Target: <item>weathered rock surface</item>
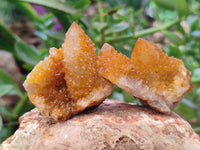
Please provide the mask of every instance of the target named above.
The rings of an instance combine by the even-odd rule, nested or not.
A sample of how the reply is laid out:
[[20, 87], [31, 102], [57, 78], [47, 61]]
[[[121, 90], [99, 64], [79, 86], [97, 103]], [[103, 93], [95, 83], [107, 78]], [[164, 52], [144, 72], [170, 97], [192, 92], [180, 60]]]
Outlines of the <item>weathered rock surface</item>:
[[66, 121], [55, 123], [52, 119], [42, 116], [37, 109], [33, 109], [32, 111], [27, 113], [20, 118], [20, 126], [13, 136], [12, 136], [2, 143], [0, 149], [29, 150], [60, 150], [64, 149], [77, 150], [100, 150], [104, 149], [109, 150], [182, 150], [200, 150], [200, 139], [187, 122], [174, 113], [167, 115], [159, 113], [151, 109], [131, 104], [119, 102], [120, 101], [105, 100], [102, 104], [95, 108], [87, 110], [76, 116]]

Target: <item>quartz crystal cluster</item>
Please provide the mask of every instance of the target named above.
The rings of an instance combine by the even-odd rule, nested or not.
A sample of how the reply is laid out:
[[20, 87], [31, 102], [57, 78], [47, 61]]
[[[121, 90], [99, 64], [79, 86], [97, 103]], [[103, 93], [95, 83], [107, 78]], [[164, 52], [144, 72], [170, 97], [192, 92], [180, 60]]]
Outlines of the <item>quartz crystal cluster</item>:
[[75, 23], [73, 23], [67, 32], [65, 40], [61, 49], [51, 48], [49, 52], [51, 54], [42, 61], [38, 63], [32, 71], [27, 77], [24, 86], [32, 103], [33, 103], [44, 116], [50, 117], [56, 120], [65, 120], [83, 110], [88, 107], [94, 106], [99, 104], [112, 93], [113, 89], [113, 84], [109, 81], [98, 74], [97, 69], [97, 61], [96, 50], [91, 40], [79, 26]]
[[168, 57], [159, 47], [152, 43], [143, 39], [139, 39], [136, 43], [130, 59], [124, 55], [116, 51], [113, 47], [106, 43], [103, 46], [97, 58], [96, 51], [94, 44], [85, 33], [76, 23], [73, 23], [67, 32], [61, 49], [51, 48], [49, 52], [51, 54], [42, 61], [37, 64], [33, 70], [27, 77], [24, 86], [27, 91], [29, 98], [32, 102], [44, 116], [48, 116], [56, 120], [65, 120], [89, 107], [98, 105], [112, 93], [114, 84], [125, 90], [128, 93], [140, 100], [142, 104], [147, 105], [163, 113], [169, 113], [181, 100], [186, 93], [192, 90], [192, 86], [191, 82], [190, 73], [185, 67], [182, 61], [173, 57]]
[[142, 104], [147, 105], [159, 111], [164, 113], [168, 113], [180, 102], [184, 95], [192, 89], [192, 85], [190, 76], [190, 72], [186, 69], [182, 61], [173, 57], [169, 57], [165, 54], [162, 51], [159, 47], [152, 43], [148, 41], [142, 39], [138, 39], [136, 43], [130, 59], [124, 55], [116, 51], [113, 47], [108, 44], [104, 44], [99, 54], [98, 59], [98, 68], [99, 74], [108, 79], [113, 83], [122, 88], [128, 93], [135, 97], [139, 99]]

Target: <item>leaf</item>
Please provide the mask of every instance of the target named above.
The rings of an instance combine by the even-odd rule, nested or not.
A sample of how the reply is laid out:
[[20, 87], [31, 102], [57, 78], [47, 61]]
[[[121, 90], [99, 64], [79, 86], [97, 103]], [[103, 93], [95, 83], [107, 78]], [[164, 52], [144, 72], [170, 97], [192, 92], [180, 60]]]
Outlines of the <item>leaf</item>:
[[194, 17], [194, 19], [189, 22], [191, 27], [191, 31], [196, 31], [200, 29], [199, 24], [200, 24], [199, 19], [198, 17]]
[[200, 79], [192, 78], [190, 79], [192, 79], [192, 83], [194, 84], [197, 83], [195, 84], [200, 84]]
[[129, 24], [117, 24], [112, 26], [107, 30], [106, 30], [105, 34], [108, 34], [120, 32], [127, 29], [129, 26]]
[[121, 100], [125, 101], [124, 100], [124, 98], [122, 93], [118, 92], [113, 92], [112, 95], [112, 99]]
[[182, 55], [178, 47], [177, 46], [169, 45], [169, 54], [168, 52], [169, 56], [173, 56], [180, 59]]
[[143, 8], [138, 9], [135, 13], [134, 11], [134, 17], [138, 17], [146, 10]]
[[90, 0], [80, 0], [76, 2], [74, 6], [75, 9], [83, 9], [89, 5], [90, 4]]
[[0, 132], [2, 130], [3, 126], [3, 121], [1, 115], [0, 117]]
[[[40, 17], [31, 6], [30, 4], [23, 2], [15, 2], [17, 1], [14, 2], [15, 4], [20, 10], [21, 11], [32, 20], [34, 21], [41, 22], [42, 24], [42, 19]], [[12, 2], [14, 1], [10, 0], [8, 1], [12, 1]]]
[[8, 93], [13, 87], [13, 85], [2, 84], [4, 85], [0, 85], [0, 97]]
[[55, 39], [63, 41], [63, 40], [65, 37], [66, 36], [62, 33], [56, 31], [50, 30], [45, 30], [44, 33], [50, 37]]
[[50, 37], [58, 40], [63, 41], [64, 37], [65, 39], [65, 34], [55, 31], [51, 30], [45, 30], [44, 33]]
[[14, 49], [14, 45], [16, 41], [16, 38], [12, 33], [6, 26], [1, 23], [0, 24], [0, 49], [3, 49], [8, 51], [12, 53], [13, 54], [15, 53]]
[[34, 33], [34, 34], [40, 38], [45, 41], [47, 40], [47, 35], [42, 32], [36, 30]]
[[162, 17], [162, 15], [159, 10], [159, 8], [155, 7], [153, 10], [153, 18], [155, 18], [155, 20], [159, 23], [157, 24], [162, 24], [162, 18], [166, 18], [167, 17]]
[[187, 0], [154, 0], [154, 1], [158, 6], [163, 8], [172, 10], [176, 10], [180, 18], [185, 17], [188, 15], [189, 11], [189, 6], [186, 1]]
[[116, 6], [108, 10], [107, 14], [111, 15], [115, 13], [120, 9], [124, 8], [126, 6], [124, 5], [120, 5]]
[[179, 18], [186, 17], [187, 17], [187, 16], [189, 13], [189, 4], [185, 1], [187, 0], [174, 0], [174, 7], [176, 10], [179, 16]]
[[50, 29], [56, 24], [53, 20], [53, 18], [47, 20], [45, 20], [44, 24], [46, 29]]
[[45, 0], [11, 0], [14, 1], [18, 1], [36, 4], [46, 7], [61, 11], [62, 12], [66, 13], [70, 15], [71, 15], [76, 12], [75, 11], [75, 10], [69, 7], [64, 3], [62, 3], [58, 0], [47, 0], [49, 1]]
[[182, 101], [182, 103], [188, 107], [193, 109], [198, 110], [198, 106], [191, 101], [185, 98], [183, 98]]
[[[34, 67], [33, 65], [28, 64], [24, 64], [22, 65], [24, 69], [30, 72], [31, 72]], [[24, 80], [26, 79], [25, 77]]]
[[177, 30], [184, 36], [186, 36], [185, 29], [184, 31], [183, 25], [182, 27], [179, 23], [177, 26]]
[[200, 68], [196, 68], [194, 71], [193, 76], [196, 78], [200, 79]]
[[50, 9], [52, 13], [53, 11], [54, 14], [57, 18], [60, 23], [61, 23], [63, 31], [66, 32], [67, 30], [70, 26], [73, 21], [71, 17], [68, 15], [62, 12], [54, 10], [55, 9]]
[[0, 133], [0, 143], [2, 143], [7, 137], [8, 139], [7, 134], [7, 128], [5, 127], [3, 127]]
[[122, 48], [121, 47], [120, 52], [130, 58], [131, 56], [132, 51]]
[[[54, 9], [55, 10], [54, 12], [55, 14], [55, 11], [59, 11], [60, 13], [64, 13], [65, 15], [69, 15], [71, 18], [73, 14], [77, 13], [77, 12], [74, 8], [70, 7], [65, 3], [63, 3], [59, 0], [10, 0], [13, 1], [25, 2], [29, 3], [36, 4], [46, 7], [50, 8], [50, 10]], [[86, 27], [87, 27], [87, 25], [83, 19], [81, 17], [80, 22], [81, 23]], [[57, 19], [61, 20], [60, 17], [57, 16], [59, 15], [55, 15], [59, 18]], [[62, 23], [63, 26], [63, 23], [61, 22], [65, 22], [64, 21], [60, 22]], [[65, 16], [64, 20], [66, 18]]]
[[107, 25], [109, 24], [105, 23], [94, 22], [93, 25], [94, 28], [97, 29], [98, 33], [99, 32], [106, 27], [107, 27]]
[[75, 20], [79, 20], [85, 16], [81, 13], [76, 13], [72, 15], [72, 18]]
[[168, 1], [164, 0], [154, 0], [155, 3], [160, 7], [167, 9], [173, 10], [174, 8], [174, 0], [166, 0]]
[[15, 118], [18, 116], [12, 114], [12, 113], [9, 109], [4, 106], [0, 105], [0, 116], [2, 116], [8, 119]]
[[13, 87], [7, 94], [11, 95], [15, 95], [22, 96], [23, 94], [22, 93], [15, 82], [12, 78], [8, 73], [1, 69], [0, 70], [0, 85], [7, 84], [8, 85], [12, 85]]
[[183, 39], [181, 39], [178, 35], [173, 32], [169, 31], [163, 31], [164, 35], [173, 43], [178, 46], [181, 45], [183, 45], [185, 43]]
[[188, 56], [184, 58], [184, 63], [186, 67], [186, 68], [192, 72], [194, 72], [195, 69], [199, 67], [199, 62], [195, 60], [195, 58], [193, 56], [189, 55]]
[[133, 101], [133, 97], [125, 91], [123, 90], [122, 92], [124, 99], [125, 102], [132, 103]]
[[130, 18], [126, 15], [116, 13], [118, 14], [114, 15], [117, 17], [115, 19], [116, 23], [119, 23], [123, 21], [128, 21], [128, 18]]
[[29, 64], [34, 65], [35, 65], [42, 59], [39, 53], [38, 53], [33, 49], [26, 44], [22, 42], [17, 42], [15, 45], [15, 49], [17, 54], [21, 60]]
[[194, 131], [199, 134], [200, 132], [200, 127], [196, 127], [195, 126]]
[[193, 73], [192, 78], [192, 82], [194, 83], [198, 83], [199, 85], [200, 81], [200, 68], [196, 68]]

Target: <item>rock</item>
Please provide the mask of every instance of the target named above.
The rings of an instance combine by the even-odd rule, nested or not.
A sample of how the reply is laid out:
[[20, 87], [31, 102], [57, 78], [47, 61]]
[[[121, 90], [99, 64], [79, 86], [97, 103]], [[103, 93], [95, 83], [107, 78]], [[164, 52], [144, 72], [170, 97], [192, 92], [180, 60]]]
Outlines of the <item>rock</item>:
[[84, 149], [93, 150], [100, 150], [104, 149], [109, 150], [118, 150], [122, 149], [131, 150], [137, 149], [144, 150], [200, 150], [200, 139], [187, 122], [174, 113], [167, 115], [159, 113], [151, 109], [132, 104], [125, 103], [111, 100], [105, 100], [102, 104], [97, 107], [85, 111], [66, 121], [60, 122], [53, 122], [52, 119], [42, 116], [36, 108], [25, 114], [19, 119], [20, 123], [20, 127], [12, 136], [2, 143], [0, 149], [31, 150], [55, 150], [59, 149], [80, 150]]

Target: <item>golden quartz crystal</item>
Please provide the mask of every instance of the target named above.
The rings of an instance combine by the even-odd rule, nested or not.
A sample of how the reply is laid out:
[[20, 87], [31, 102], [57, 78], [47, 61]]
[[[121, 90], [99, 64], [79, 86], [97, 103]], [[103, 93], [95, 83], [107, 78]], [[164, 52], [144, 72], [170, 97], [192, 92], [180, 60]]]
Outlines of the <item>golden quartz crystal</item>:
[[186, 69], [182, 61], [173, 57], [169, 57], [165, 54], [162, 51], [159, 47], [152, 43], [148, 41], [142, 39], [138, 39], [136, 43], [130, 59], [124, 55], [116, 51], [113, 47], [108, 44], [104, 44], [99, 54], [98, 59], [98, 68], [99, 74], [108, 79], [115, 84], [126, 91], [126, 92], [139, 99], [142, 104], [147, 105], [161, 112], [165, 113], [169, 113], [182, 99], [184, 95], [188, 92], [192, 90], [192, 85], [190, 76], [190, 72]]
[[93, 43], [89, 37], [85, 33], [76, 23], [73, 23], [67, 32], [62, 48], [59, 49], [53, 48], [50, 49], [50, 55], [42, 61], [39, 62], [28, 76], [24, 84], [24, 86], [32, 103], [34, 104], [43, 115], [53, 118], [55, 120], [65, 120], [76, 114], [89, 107], [94, 106], [99, 104], [112, 93], [113, 89], [113, 84], [109, 81], [100, 76], [97, 71], [97, 61], [96, 50]]

